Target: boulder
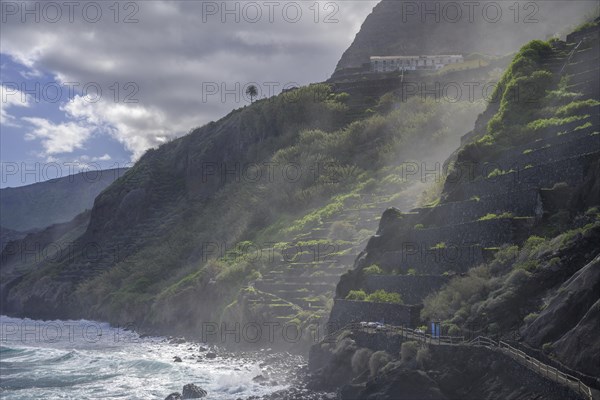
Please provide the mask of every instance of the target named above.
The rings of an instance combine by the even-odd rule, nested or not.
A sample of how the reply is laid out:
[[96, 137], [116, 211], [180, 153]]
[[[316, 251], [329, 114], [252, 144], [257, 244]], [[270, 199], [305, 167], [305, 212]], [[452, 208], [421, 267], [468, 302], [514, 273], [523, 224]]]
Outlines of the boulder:
[[208, 359], [215, 359], [217, 356], [217, 354], [213, 352], [209, 352], [204, 356]]
[[193, 384], [188, 384], [183, 387], [183, 390], [181, 399], [196, 399], [205, 397], [207, 395], [207, 391]]
[[181, 394], [179, 392], [175, 392], [170, 394], [164, 399], [167, 400], [180, 400], [181, 398]]
[[174, 356], [173, 358], [173, 362], [182, 362], [182, 359], [178, 356]]

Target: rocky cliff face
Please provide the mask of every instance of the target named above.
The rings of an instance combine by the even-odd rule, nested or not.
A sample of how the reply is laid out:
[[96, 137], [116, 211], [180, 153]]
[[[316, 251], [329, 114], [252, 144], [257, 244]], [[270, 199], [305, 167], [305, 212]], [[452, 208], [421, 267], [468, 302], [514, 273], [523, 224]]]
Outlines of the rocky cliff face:
[[516, 51], [523, 43], [536, 38], [544, 38], [555, 33], [556, 27], [576, 23], [585, 9], [593, 9], [594, 5], [584, 2], [570, 2], [566, 1], [542, 2], [528, 5], [524, 2], [518, 3], [519, 11], [514, 11], [514, 3], [480, 2], [471, 9], [463, 3], [443, 2], [382, 0], [365, 21], [351, 46], [345, 51], [335, 70], [359, 67], [368, 62], [370, 56], [438, 54], [464, 54], [478, 53], [501, 55]]
[[[411, 292], [412, 303], [424, 303], [420, 322], [425, 325], [431, 320], [441, 320], [443, 332], [452, 335], [485, 335], [511, 342], [597, 387], [598, 364], [598, 335], [592, 335], [593, 326], [598, 326], [598, 302], [600, 298], [598, 261], [600, 233], [600, 197], [598, 192], [600, 156], [600, 102], [598, 61], [600, 49], [598, 34], [600, 22], [596, 20], [595, 25], [569, 35], [567, 41], [533, 42], [523, 47], [500, 82], [497, 94], [501, 99], [480, 116], [473, 132], [465, 137], [463, 145], [453, 158], [439, 197], [428, 206], [405, 212], [390, 208], [382, 215], [378, 231], [355, 262], [355, 269], [342, 276], [335, 294], [341, 303], [351, 291], [369, 290], [366, 268], [376, 264], [385, 274], [406, 276], [395, 291], [402, 295], [407, 281], [416, 273], [415, 287], [428, 277], [454, 276], [444, 288], [427, 290], [418, 300]], [[523, 96], [511, 97], [508, 92], [537, 79], [537, 91], [528, 93], [535, 102], [523, 101]], [[391, 382], [368, 382], [361, 395], [368, 396], [374, 390], [391, 391]], [[372, 321], [384, 320], [385, 314], [363, 301], [364, 312], [358, 314], [371, 316]], [[442, 373], [434, 380], [441, 386]], [[528, 398], [529, 394], [521, 393], [514, 397]]]

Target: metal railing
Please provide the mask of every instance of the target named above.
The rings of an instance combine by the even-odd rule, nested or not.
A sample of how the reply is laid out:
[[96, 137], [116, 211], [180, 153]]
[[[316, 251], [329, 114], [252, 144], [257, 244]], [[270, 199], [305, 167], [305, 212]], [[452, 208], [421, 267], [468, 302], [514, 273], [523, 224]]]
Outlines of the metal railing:
[[536, 359], [502, 341], [499, 341], [498, 348], [508, 353], [515, 360], [541, 375], [560, 384], [567, 386], [589, 400], [593, 400], [591, 388], [585, 384], [578, 378], [568, 374], [564, 373], [556, 368], [543, 363]]
[[562, 67], [559, 73], [559, 75], [562, 75], [567, 66], [569, 65], [578, 48], [579, 48], [583, 41], [584, 40], [581, 40], [570, 53], [565, 63]]
[[508, 355], [514, 360], [540, 375], [560, 384], [566, 386], [581, 395], [588, 400], [594, 400], [592, 394], [591, 388], [585, 384], [577, 377], [567, 374], [532, 357], [503, 341], [496, 341], [483, 335], [467, 341], [463, 336], [433, 336], [424, 332], [401, 326], [390, 326], [386, 325], [379, 327], [369, 327], [359, 323], [351, 323], [336, 331], [324, 337], [323, 342], [328, 343], [334, 343], [340, 333], [346, 330], [352, 331], [357, 329], [387, 334], [392, 333], [397, 333], [407, 339], [417, 341], [425, 345], [456, 345], [481, 346], [500, 351]]

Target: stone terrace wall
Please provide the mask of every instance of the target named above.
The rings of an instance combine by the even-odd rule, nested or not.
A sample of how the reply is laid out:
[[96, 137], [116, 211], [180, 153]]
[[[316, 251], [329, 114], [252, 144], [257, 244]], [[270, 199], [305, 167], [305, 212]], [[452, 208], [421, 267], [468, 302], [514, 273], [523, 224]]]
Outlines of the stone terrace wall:
[[[489, 220], [477, 221], [450, 226], [445, 226], [427, 229], [409, 230], [400, 231], [395, 237], [388, 240], [382, 237], [373, 237], [369, 242], [367, 250], [369, 251], [373, 248], [378, 248], [383, 251], [413, 248], [416, 246], [424, 251], [434, 248], [444, 242], [446, 247], [468, 245], [494, 246], [513, 241], [515, 226], [512, 219], [508, 218], [499, 218]], [[385, 245], [381, 246], [385, 239]]]
[[404, 251], [395, 251], [385, 252], [375, 256], [374, 262], [385, 270], [390, 271], [394, 269], [408, 270], [410, 268], [414, 268], [419, 274], [441, 274], [447, 271], [465, 272], [472, 266], [483, 263], [485, 259], [481, 246], [471, 245], [473, 246], [451, 246], [445, 249], [437, 249], [433, 250], [425, 248], [421, 246], [410, 247], [406, 247]]
[[373, 322], [382, 321], [386, 324], [398, 326], [413, 326], [412, 318], [415, 314], [418, 315], [418, 307], [413, 307], [405, 305], [356, 301], [340, 299], [335, 299], [328, 324], [328, 331], [331, 332], [344, 326], [351, 323], [366, 322]]
[[517, 191], [527, 189], [533, 187], [539, 187], [543, 188], [550, 187], [559, 182], [565, 182], [570, 185], [579, 184], [585, 175], [586, 170], [591, 161], [598, 158], [599, 154], [596, 149], [590, 149], [590, 151], [596, 150], [596, 152], [551, 163], [540, 165], [499, 176], [493, 177], [488, 179], [484, 178], [473, 182], [451, 185], [455, 186], [449, 196], [449, 201], [455, 201], [468, 199], [474, 196], [487, 196], [496, 195], [510, 191]]
[[419, 210], [423, 217], [422, 220], [425, 225], [432, 224], [440, 226], [443, 225], [453, 225], [475, 220], [488, 214], [500, 214], [504, 212], [511, 212], [516, 216], [531, 216], [538, 215], [542, 210], [541, 199], [537, 191], [533, 189], [519, 192], [505, 193], [477, 200], [467, 200], [463, 202], [452, 202], [441, 204], [432, 208]]

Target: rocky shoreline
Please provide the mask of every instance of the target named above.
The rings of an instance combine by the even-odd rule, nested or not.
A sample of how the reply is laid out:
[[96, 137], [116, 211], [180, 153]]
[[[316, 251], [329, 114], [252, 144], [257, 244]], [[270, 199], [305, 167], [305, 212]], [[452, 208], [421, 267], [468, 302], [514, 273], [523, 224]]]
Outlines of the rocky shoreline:
[[[331, 400], [336, 399], [336, 393], [309, 389], [310, 375], [306, 357], [288, 352], [280, 352], [270, 348], [253, 351], [234, 351], [221, 347], [198, 342], [180, 337], [167, 337], [162, 341], [180, 347], [179, 355], [174, 356], [172, 361], [176, 363], [195, 362], [201, 362], [205, 360], [229, 360], [234, 359], [240, 362], [240, 372], [242, 365], [257, 364], [260, 369], [260, 373], [253, 377], [252, 381], [260, 386], [269, 387], [288, 385], [286, 389], [276, 391], [270, 394], [259, 396], [239, 397], [235, 400]], [[178, 400], [210, 397], [210, 393], [193, 383], [189, 383], [183, 387], [182, 392], [174, 392], [166, 396], [164, 400]]]

